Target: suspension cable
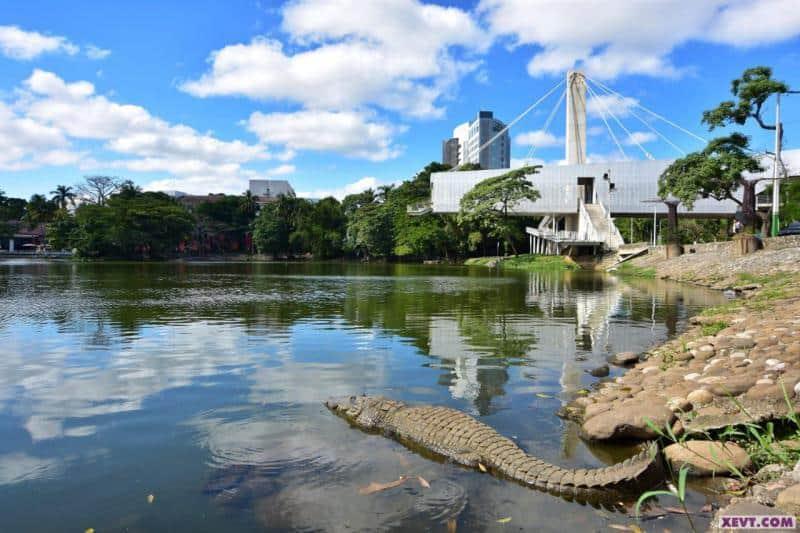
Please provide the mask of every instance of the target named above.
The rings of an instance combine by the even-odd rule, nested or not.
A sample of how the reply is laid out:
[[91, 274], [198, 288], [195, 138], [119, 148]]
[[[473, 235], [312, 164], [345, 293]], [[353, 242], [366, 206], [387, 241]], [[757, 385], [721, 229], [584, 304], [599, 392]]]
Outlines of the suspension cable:
[[[552, 109], [546, 120], [542, 132], [547, 135], [550, 126], [555, 115], [561, 104], [564, 100], [566, 96], [567, 90], [566, 87], [560, 97]], [[532, 159], [537, 147], [532, 142], [531, 148], [525, 158], [526, 163]]]
[[603, 103], [590, 87], [587, 84], [587, 88], [590, 93], [591, 97], [598, 101], [599, 106], [598, 107], [601, 117], [607, 128], [609, 133], [623, 157], [624, 161], [629, 159], [623, 148], [621, 144], [614, 133], [608, 122], [603, 108], [605, 107]]
[[[688, 130], [659, 114], [643, 106], [636, 99], [628, 99], [633, 101], [633, 105], [641, 109], [651, 115], [663, 121], [686, 134], [704, 143], [708, 143], [706, 139]], [[626, 97], [603, 84], [587, 76], [584, 76], [594, 84], [625, 101]]]
[[595, 96], [600, 104], [603, 105], [608, 113], [614, 120], [618, 125], [628, 136], [628, 140], [636, 145], [644, 154], [648, 159], [653, 160], [654, 158], [634, 137], [632, 133], [628, 130], [611, 110], [607, 107], [605, 103], [587, 83], [587, 88], [591, 94]]
[[[631, 109], [626, 110], [630, 114], [663, 140], [681, 154], [686, 156], [687, 152], [674, 143], [651, 124], [645, 120]], [[622, 104], [624, 104], [624, 102], [619, 95], [612, 94], [597, 86], [597, 90], [603, 91], [602, 94], [607, 94], [619, 99]]]
[[[545, 100], [558, 88], [567, 81], [563, 79], [554, 86], [524, 111], [489, 140], [478, 148], [478, 155], [479, 161], [481, 152], [488, 146], [490, 145], [501, 136], [510, 128], [518, 122]], [[450, 169], [451, 172], [458, 169]]]

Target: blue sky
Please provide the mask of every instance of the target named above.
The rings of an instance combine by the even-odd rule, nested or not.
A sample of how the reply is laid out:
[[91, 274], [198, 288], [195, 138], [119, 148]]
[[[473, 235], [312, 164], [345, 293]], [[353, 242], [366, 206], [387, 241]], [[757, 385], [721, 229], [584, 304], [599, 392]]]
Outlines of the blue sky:
[[[792, 0], [719, 0], [670, 2], [497, 0], [466, 2], [420, 2], [413, 0], [300, 0], [286, 3], [248, 0], [221, 2], [200, 1], [116, 2], [27, 0], [0, 5], [0, 188], [10, 195], [25, 197], [78, 181], [86, 174], [109, 174], [129, 178], [149, 189], [176, 189], [194, 193], [243, 192], [250, 177], [288, 178], [299, 193], [312, 196], [337, 195], [406, 178], [441, 155], [441, 140], [482, 108], [508, 122], [559, 81], [573, 65], [631, 100], [605, 100], [631, 134], [656, 158], [680, 155], [629, 113], [636, 101], [703, 137], [711, 136], [699, 123], [701, 112], [729, 96], [729, 81], [751, 65], [770, 64], [778, 78], [800, 88], [800, 12]], [[558, 109], [548, 133], [541, 130], [560, 93], [560, 89], [512, 129], [512, 157], [521, 161], [535, 142], [537, 159], [556, 164], [563, 156], [564, 108]], [[590, 114], [588, 152], [593, 160], [622, 158], [597, 112]], [[783, 108], [787, 148], [800, 147], [800, 96], [786, 96]], [[687, 152], [702, 147], [698, 141], [658, 121], [647, 121]], [[629, 158], [645, 157], [624, 130], [608, 119]], [[773, 148], [768, 132], [746, 127], [756, 149]], [[772, 117], [773, 101], [764, 112]]]

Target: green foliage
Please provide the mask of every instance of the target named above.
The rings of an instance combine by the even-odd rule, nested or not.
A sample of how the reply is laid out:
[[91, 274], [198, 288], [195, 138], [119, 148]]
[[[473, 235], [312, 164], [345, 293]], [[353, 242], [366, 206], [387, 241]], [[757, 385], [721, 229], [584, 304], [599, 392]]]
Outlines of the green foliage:
[[36, 226], [40, 224], [49, 222], [55, 214], [57, 207], [54, 202], [39, 194], [33, 194], [27, 204], [22, 220], [30, 226]]
[[188, 236], [194, 226], [194, 219], [190, 213], [168, 196], [162, 193], [147, 192], [143, 193], [134, 187], [121, 190], [120, 194], [111, 195], [103, 204], [82, 204], [76, 211], [75, 218], [76, 228], [71, 233], [71, 243], [78, 251], [80, 255], [91, 257], [142, 258], [163, 258], [168, 256], [174, 251], [178, 244]]
[[289, 256], [310, 253], [317, 259], [326, 259], [340, 256], [343, 249], [345, 222], [345, 216], [342, 205], [335, 198], [326, 198], [315, 203], [292, 196], [280, 196], [276, 201], [265, 204], [253, 225], [253, 236], [254, 242], [260, 253]]
[[753, 118], [762, 128], [774, 130], [776, 126], [766, 124], [761, 115], [763, 105], [771, 95], [788, 92], [789, 88], [785, 83], [772, 79], [772, 69], [765, 66], [758, 66], [745, 70], [741, 77], [732, 81], [731, 92], [738, 101], [723, 101], [717, 108], [703, 112], [702, 122], [708, 125], [710, 130], [732, 124], [744, 125], [749, 118]]
[[59, 209], [67, 209], [68, 205], [75, 206], [75, 199], [77, 196], [72, 187], [63, 185], [58, 185], [55, 190], [51, 191], [52, 200]]
[[225, 196], [211, 201], [207, 201], [199, 204], [195, 210], [197, 216], [211, 223], [215, 223], [227, 229], [246, 229], [252, 220], [243, 208], [242, 198], [234, 196]]
[[536, 201], [541, 195], [525, 177], [536, 173], [541, 166], [532, 166], [519, 168], [498, 176], [487, 179], [479, 183], [471, 190], [462, 197], [458, 217], [459, 224], [475, 227], [493, 237], [504, 240], [511, 245], [516, 255], [516, 249], [514, 242], [521, 232], [519, 222], [510, 220], [507, 212], [522, 200]]
[[69, 249], [72, 245], [77, 227], [76, 219], [64, 209], [59, 209], [55, 214], [51, 222], [46, 227], [46, 237], [48, 245], [53, 249], [58, 250], [64, 250]]
[[478, 257], [468, 259], [463, 263], [468, 266], [487, 266], [496, 264], [504, 269], [529, 271], [534, 272], [576, 270], [581, 268], [573, 262], [570, 262], [561, 256], [548, 256], [525, 254], [504, 258], [490, 257]]
[[717, 321], [712, 323], [703, 325], [701, 329], [703, 336], [713, 336], [729, 326], [728, 322], [721, 321]]

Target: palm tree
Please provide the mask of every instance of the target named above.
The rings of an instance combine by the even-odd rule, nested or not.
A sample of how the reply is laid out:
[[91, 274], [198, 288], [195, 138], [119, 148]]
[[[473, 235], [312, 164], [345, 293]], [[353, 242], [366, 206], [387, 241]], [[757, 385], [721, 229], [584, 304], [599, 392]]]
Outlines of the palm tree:
[[257, 201], [255, 197], [249, 189], [243, 195], [240, 202], [240, 208], [243, 213], [250, 219], [254, 218], [256, 212], [258, 207]]
[[76, 195], [73, 191], [73, 188], [70, 186], [58, 185], [55, 190], [51, 191], [50, 194], [53, 195], [52, 200], [60, 209], [66, 209], [68, 204], [75, 206]]

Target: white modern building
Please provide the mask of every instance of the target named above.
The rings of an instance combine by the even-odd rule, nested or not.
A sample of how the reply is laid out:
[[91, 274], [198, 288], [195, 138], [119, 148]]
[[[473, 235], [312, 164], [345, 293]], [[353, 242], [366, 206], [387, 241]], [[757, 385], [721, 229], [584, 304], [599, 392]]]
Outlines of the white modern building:
[[445, 140], [443, 144], [443, 163], [448, 164], [454, 167], [466, 164], [479, 164], [482, 169], [501, 169], [510, 167], [510, 137], [505, 124], [494, 117], [492, 111], [480, 111], [475, 120], [458, 125], [453, 131], [452, 139]]
[[[527, 177], [541, 194], [536, 202], [522, 201], [514, 206], [510, 212], [519, 216], [542, 217], [538, 228], [527, 228], [533, 253], [559, 254], [570, 246], [592, 247], [597, 251], [618, 249], [624, 243], [613, 221], [613, 217], [665, 217], [668, 209], [658, 198], [658, 178], [674, 160], [631, 160], [597, 163], [586, 163], [586, 80], [581, 72], [569, 72], [567, 76], [565, 164], [546, 165]], [[503, 174], [506, 170], [496, 170], [434, 172], [431, 177], [431, 200], [430, 205], [409, 212], [458, 213], [462, 196], [485, 179]], [[710, 198], [698, 198], [690, 212], [681, 204], [677, 210], [682, 216], [716, 218], [733, 217], [739, 208], [736, 202], [729, 200], [720, 201]], [[764, 178], [772, 176], [773, 161], [766, 159], [762, 162]], [[474, 131], [471, 123], [455, 129], [454, 136], [462, 133], [465, 126], [470, 134]], [[469, 150], [474, 145], [468, 136], [466, 161], [475, 154]], [[794, 160], [795, 151], [786, 151], [783, 163]], [[763, 190], [767, 181], [760, 183], [758, 190]]]
[[258, 198], [258, 203], [263, 203], [271, 201], [281, 196], [295, 196], [295, 191], [287, 180], [252, 179], [250, 179], [249, 182], [249, 190], [252, 195]]

